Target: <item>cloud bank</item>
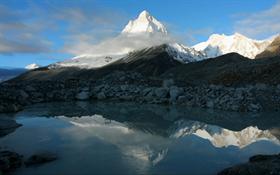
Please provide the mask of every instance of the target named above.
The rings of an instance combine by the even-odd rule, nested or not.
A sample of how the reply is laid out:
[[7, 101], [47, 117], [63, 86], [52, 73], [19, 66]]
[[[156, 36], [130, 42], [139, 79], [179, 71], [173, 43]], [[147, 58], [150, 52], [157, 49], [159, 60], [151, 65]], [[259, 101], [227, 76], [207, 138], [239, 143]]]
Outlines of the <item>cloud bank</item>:
[[110, 55], [118, 55], [127, 53], [134, 50], [141, 49], [152, 46], [159, 45], [165, 43], [175, 42], [175, 39], [169, 36], [164, 35], [160, 34], [155, 34], [151, 35], [142, 33], [144, 34], [130, 35], [121, 34], [115, 37], [111, 37], [106, 39], [98, 44], [93, 44], [90, 42], [85, 41], [87, 40], [81, 40], [75, 43], [70, 43], [65, 45], [64, 50], [66, 52], [76, 55], [84, 54], [88, 54], [93, 56]]

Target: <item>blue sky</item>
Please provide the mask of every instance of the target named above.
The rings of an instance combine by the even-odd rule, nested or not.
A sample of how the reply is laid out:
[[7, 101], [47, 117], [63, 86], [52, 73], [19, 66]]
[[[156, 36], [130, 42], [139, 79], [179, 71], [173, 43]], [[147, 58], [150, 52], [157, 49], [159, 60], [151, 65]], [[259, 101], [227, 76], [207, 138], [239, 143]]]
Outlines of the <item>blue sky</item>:
[[80, 48], [89, 43], [93, 45], [107, 38], [113, 37], [117, 35], [130, 19], [134, 19], [141, 11], [146, 10], [157, 19], [165, 24], [171, 34], [181, 37], [181, 41], [185, 44], [190, 45], [206, 40], [212, 33], [218, 33], [231, 34], [235, 32], [239, 32], [250, 37], [257, 39], [263, 39], [280, 32], [280, 0], [168, 0], [81, 0], [77, 1], [73, 0], [19, 0], [4, 0], [0, 2], [0, 67], [23, 67], [31, 63], [37, 63], [41, 65], [46, 65], [75, 56], [78, 52], [73, 52], [72, 48]]

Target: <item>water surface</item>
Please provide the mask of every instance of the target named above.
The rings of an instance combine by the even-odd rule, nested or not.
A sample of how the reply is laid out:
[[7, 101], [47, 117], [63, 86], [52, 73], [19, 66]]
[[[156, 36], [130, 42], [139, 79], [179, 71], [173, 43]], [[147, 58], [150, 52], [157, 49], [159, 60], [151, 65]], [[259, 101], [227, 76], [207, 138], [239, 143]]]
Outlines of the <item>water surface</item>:
[[227, 167], [247, 161], [250, 156], [257, 154], [271, 154], [280, 152], [280, 122], [277, 113], [263, 114], [243, 114], [187, 108], [183, 107], [152, 105], [142, 105], [131, 103], [116, 103], [112, 102], [102, 103], [74, 102], [72, 103], [62, 103], [40, 104], [30, 107], [20, 113], [5, 115], [13, 118], [24, 125], [12, 133], [0, 139], [0, 146], [17, 152], [27, 157], [37, 152], [47, 151], [56, 153], [60, 159], [50, 163], [35, 167], [18, 169], [14, 174], [145, 174], [214, 174]]

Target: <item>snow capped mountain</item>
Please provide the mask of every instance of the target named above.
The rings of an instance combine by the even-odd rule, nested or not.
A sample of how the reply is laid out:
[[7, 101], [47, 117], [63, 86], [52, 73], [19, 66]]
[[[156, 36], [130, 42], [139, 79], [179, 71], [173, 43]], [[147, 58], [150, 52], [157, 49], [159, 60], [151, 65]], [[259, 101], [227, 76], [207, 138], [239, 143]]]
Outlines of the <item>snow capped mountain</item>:
[[[175, 59], [183, 63], [187, 63], [201, 60], [206, 58], [206, 56], [203, 52], [197, 51], [194, 49], [175, 42], [168, 34], [167, 30], [163, 24], [161, 23], [146, 11], [142, 11], [138, 16], [137, 19], [129, 21], [129, 22], [122, 31], [120, 35], [114, 38], [110, 41], [104, 42], [100, 44], [97, 48], [98, 49], [102, 48], [106, 52], [99, 54], [85, 54], [79, 55], [69, 60], [68, 60], [49, 66], [53, 68], [60, 67], [73, 67], [90, 68], [94, 68], [101, 67], [125, 57], [132, 52], [159, 46], [164, 44], [168, 46], [165, 51], [171, 56]], [[109, 51], [112, 47], [118, 47], [114, 51]]]
[[55, 65], [50, 66], [51, 68], [62, 67], [78, 67], [86, 69], [96, 68], [104, 66], [110, 63], [112, 63], [121, 59], [126, 60], [136, 59], [140, 56], [138, 54], [135, 55], [131, 53], [141, 53], [148, 55], [146, 54], [155, 55], [150, 51], [159, 49], [164, 45], [164, 50], [161, 51], [166, 52], [172, 57], [176, 60], [182, 63], [187, 63], [202, 60], [206, 58], [206, 55], [202, 52], [196, 51], [195, 49], [176, 43], [169, 43], [171, 44], [166, 44], [160, 45], [149, 47], [139, 50], [135, 50], [127, 54], [117, 55], [103, 56], [99, 56], [95, 57], [91, 55], [84, 55], [78, 56], [66, 61], [54, 64]]
[[206, 58], [206, 54], [203, 52], [197, 51], [194, 49], [186, 46], [182, 44], [176, 43], [170, 43], [172, 44], [167, 44], [168, 48], [167, 46], [166, 50], [170, 56], [171, 56], [175, 59], [183, 63], [187, 63], [191, 62], [198, 61], [202, 60]]
[[247, 37], [241, 34], [237, 33], [234, 34], [229, 36], [222, 34], [223, 35], [215, 34], [211, 35], [207, 41], [205, 42], [200, 43], [192, 47], [198, 51], [202, 51], [206, 53], [208, 57], [214, 57], [233, 52], [239, 53], [239, 54], [249, 58], [254, 59], [256, 55], [260, 53], [271, 43], [273, 39], [272, 38], [265, 40], [254, 40]]
[[123, 30], [122, 29], [122, 34], [131, 34], [152, 33], [156, 33], [167, 34], [167, 30], [164, 25], [157, 20], [152, 16], [145, 10], [139, 14], [138, 18], [134, 20], [130, 20]]
[[35, 69], [40, 67], [41, 66], [35, 63], [33, 63], [28, 65], [24, 68], [30, 70]]

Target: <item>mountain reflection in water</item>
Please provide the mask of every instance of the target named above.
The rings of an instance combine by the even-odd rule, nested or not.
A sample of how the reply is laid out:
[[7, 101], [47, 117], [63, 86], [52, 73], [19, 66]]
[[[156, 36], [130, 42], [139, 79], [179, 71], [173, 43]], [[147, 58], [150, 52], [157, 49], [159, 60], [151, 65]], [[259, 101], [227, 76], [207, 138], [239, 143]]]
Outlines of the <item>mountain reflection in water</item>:
[[62, 103], [40, 104], [33, 106], [14, 116], [18, 123], [22, 122], [23, 126], [10, 135], [0, 139], [0, 144], [14, 149], [23, 154], [31, 154], [33, 150], [50, 149], [55, 151], [62, 157], [55, 162], [33, 169], [22, 169], [17, 173], [24, 174], [43, 172], [47, 174], [54, 174], [58, 172], [65, 174], [90, 174], [94, 172], [100, 174], [113, 174], [117, 173], [134, 174], [144, 174], [148, 173], [163, 174], [214, 174], [226, 167], [246, 161], [249, 157], [255, 154], [267, 154], [280, 152], [280, 125], [276, 113], [266, 114], [243, 114], [214, 111], [204, 111], [200, 109], [188, 109], [181, 107], [150, 105], [142, 105], [130, 103], [88, 103], [80, 102], [78, 103]]

